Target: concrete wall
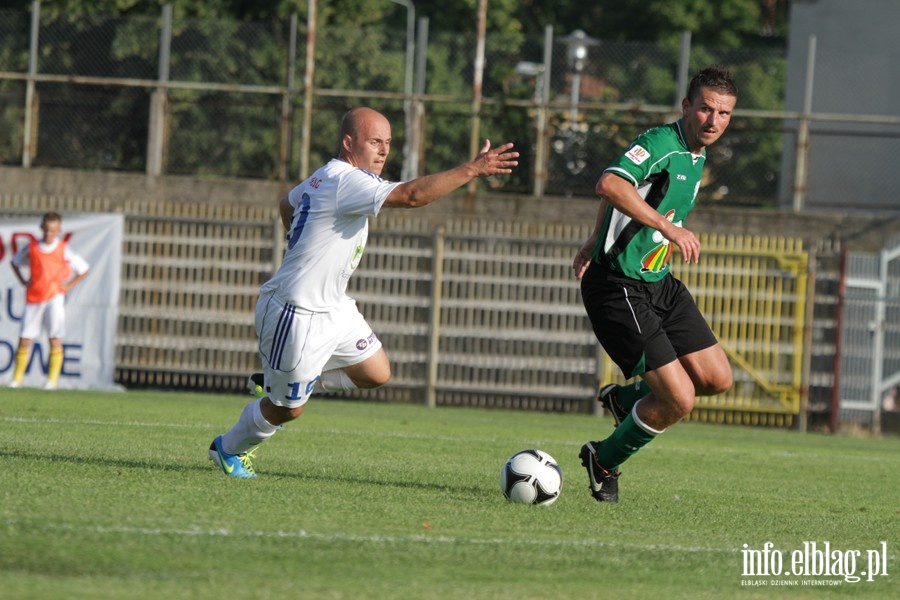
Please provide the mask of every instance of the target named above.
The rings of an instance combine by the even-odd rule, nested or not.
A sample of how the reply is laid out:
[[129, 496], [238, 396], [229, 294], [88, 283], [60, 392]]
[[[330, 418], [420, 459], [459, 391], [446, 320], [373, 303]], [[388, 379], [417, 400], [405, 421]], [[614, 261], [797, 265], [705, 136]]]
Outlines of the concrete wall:
[[[0, 209], [13, 206], [41, 211], [59, 209], [61, 198], [107, 198], [111, 210], [127, 201], [150, 201], [184, 203], [216, 203], [226, 205], [275, 207], [288, 188], [278, 183], [253, 180], [231, 180], [168, 176], [154, 178], [140, 174], [76, 171], [63, 169], [0, 167]], [[803, 238], [808, 248], [816, 248], [824, 240], [838, 241], [851, 250], [873, 252], [880, 250], [886, 239], [900, 232], [900, 217], [870, 216], [824, 212], [796, 214], [786, 211], [697, 207], [689, 219], [689, 227], [696, 232], [719, 233], [741, 235], [771, 235]], [[449, 217], [571, 224], [593, 223], [596, 218], [597, 200], [548, 197], [542, 199], [504, 194], [480, 193], [472, 200], [460, 192], [409, 214], [438, 223]]]

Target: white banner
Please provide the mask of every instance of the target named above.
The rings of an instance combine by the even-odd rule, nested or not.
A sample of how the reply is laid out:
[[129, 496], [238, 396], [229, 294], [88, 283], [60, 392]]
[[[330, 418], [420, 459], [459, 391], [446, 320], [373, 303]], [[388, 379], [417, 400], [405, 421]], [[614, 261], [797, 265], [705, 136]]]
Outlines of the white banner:
[[[64, 360], [58, 384], [59, 389], [114, 389], [115, 354], [124, 216], [116, 214], [62, 214], [62, 235], [73, 251], [83, 257], [91, 267], [88, 275], [66, 295], [66, 326], [63, 338]], [[25, 289], [15, 276], [10, 263], [16, 251], [32, 240], [41, 238], [40, 222], [42, 216], [0, 218], [0, 382], [0, 386], [11, 382], [25, 301]], [[49, 352], [49, 344], [45, 331], [41, 338], [35, 339], [23, 385], [30, 387], [42, 387], [46, 381]]]

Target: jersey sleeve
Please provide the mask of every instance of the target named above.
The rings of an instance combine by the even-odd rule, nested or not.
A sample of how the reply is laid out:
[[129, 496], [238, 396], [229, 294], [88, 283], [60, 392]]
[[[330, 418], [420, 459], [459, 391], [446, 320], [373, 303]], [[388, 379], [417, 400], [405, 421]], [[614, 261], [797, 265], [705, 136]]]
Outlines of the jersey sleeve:
[[604, 172], [611, 172], [628, 180], [636, 187], [652, 174], [652, 166], [655, 162], [652, 156], [653, 145], [649, 135], [645, 133], [637, 137], [631, 144], [628, 149], [607, 167]]
[[362, 169], [354, 168], [346, 173], [341, 179], [337, 196], [338, 202], [338, 212], [345, 214], [361, 214], [374, 216], [378, 214], [390, 192], [401, 183], [397, 182], [389, 182], [374, 174]]
[[76, 274], [81, 275], [89, 270], [89, 265], [85, 259], [71, 250], [67, 245], [65, 249], [64, 257]]

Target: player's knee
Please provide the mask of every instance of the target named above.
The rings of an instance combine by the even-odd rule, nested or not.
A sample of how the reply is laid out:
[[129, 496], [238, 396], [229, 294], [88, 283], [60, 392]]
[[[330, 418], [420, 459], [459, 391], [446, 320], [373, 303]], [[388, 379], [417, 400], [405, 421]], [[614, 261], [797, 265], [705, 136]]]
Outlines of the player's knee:
[[391, 380], [392, 376], [392, 372], [389, 366], [387, 370], [379, 380], [376, 387], [379, 387], [387, 384]]
[[389, 364], [387, 367], [374, 372], [367, 373], [366, 377], [359, 380], [354, 380], [354, 382], [360, 389], [372, 389], [380, 387], [387, 384], [390, 381], [392, 374]]
[[303, 410], [305, 405], [291, 408], [273, 404], [269, 398], [263, 398], [260, 403], [260, 410], [264, 418], [271, 424], [277, 426], [288, 422], [294, 420], [300, 416]]
[[694, 409], [695, 399], [694, 395], [681, 397], [677, 398], [674, 407], [679, 419], [689, 414]]
[[730, 368], [721, 371], [708, 381], [704, 388], [702, 395], [716, 395], [726, 392], [731, 389], [733, 382], [733, 375]]
[[343, 370], [357, 388], [362, 389], [371, 389], [383, 386], [389, 382], [392, 376], [391, 364], [382, 348], [375, 354], [363, 362]]
[[722, 368], [704, 373], [703, 377], [699, 381], [695, 382], [696, 388], [696, 395], [701, 396], [711, 396], [720, 394], [729, 391], [733, 384], [733, 375], [730, 366], [727, 365]]
[[730, 368], [722, 373], [717, 381], [716, 392], [714, 393], [719, 394], [724, 393], [728, 391], [732, 388], [733, 384], [733, 374]]

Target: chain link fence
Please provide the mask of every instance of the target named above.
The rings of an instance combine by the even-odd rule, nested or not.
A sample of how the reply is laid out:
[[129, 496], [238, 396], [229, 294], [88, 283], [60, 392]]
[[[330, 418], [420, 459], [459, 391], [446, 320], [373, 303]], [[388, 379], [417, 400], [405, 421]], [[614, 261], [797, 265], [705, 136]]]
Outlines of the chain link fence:
[[[474, 32], [428, 34], [428, 21], [419, 19], [415, 74], [408, 69], [410, 40], [405, 32], [371, 28], [322, 28], [315, 33], [315, 58], [307, 72], [307, 30], [298, 19], [264, 23], [174, 18], [166, 6], [158, 17], [76, 14], [39, 9], [34, 21], [30, 12], [0, 8], [0, 164], [294, 181], [334, 155], [340, 117], [351, 105], [368, 104], [384, 112], [393, 122], [395, 140], [404, 142], [384, 173], [392, 179], [450, 168], [468, 156], [474, 137], [515, 142], [524, 156], [516, 173], [479, 183], [494, 190], [528, 195], [591, 196], [600, 170], [640, 132], [678, 116], [687, 75], [708, 64], [721, 63], [735, 73], [741, 95], [729, 134], [709, 150], [702, 202], [757, 207], [778, 206], [798, 186], [783, 154], [797, 152], [797, 113], [785, 112], [786, 48], [715, 48], [684, 40], [681, 49], [659, 43], [587, 40], [583, 60], [572, 62], [573, 36], [488, 34], [485, 40], [485, 68], [480, 93], [473, 82], [478, 41]], [[874, 126], [853, 133], [869, 140], [882, 134]], [[813, 149], [812, 160], [829, 160]]]

